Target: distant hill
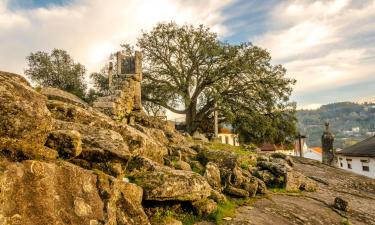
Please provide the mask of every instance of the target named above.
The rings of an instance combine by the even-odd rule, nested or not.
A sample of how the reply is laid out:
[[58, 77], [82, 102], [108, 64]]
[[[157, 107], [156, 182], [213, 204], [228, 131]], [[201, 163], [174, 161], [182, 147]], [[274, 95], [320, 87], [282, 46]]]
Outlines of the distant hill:
[[328, 121], [330, 123], [331, 131], [334, 133], [335, 137], [334, 148], [343, 148], [353, 144], [375, 134], [375, 103], [364, 103], [362, 104], [350, 102], [340, 102], [321, 106], [321, 107], [315, 110], [297, 110], [298, 128], [300, 132], [308, 136], [307, 143], [309, 147], [321, 146], [321, 136], [324, 129], [324, 122]]

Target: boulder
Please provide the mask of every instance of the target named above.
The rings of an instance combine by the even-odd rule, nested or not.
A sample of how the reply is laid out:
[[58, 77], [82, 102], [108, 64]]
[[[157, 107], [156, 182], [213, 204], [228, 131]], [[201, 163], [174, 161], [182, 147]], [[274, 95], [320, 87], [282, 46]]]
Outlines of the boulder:
[[186, 146], [176, 145], [172, 145], [168, 147], [169, 155], [170, 156], [174, 156], [185, 161], [187, 161], [196, 157], [198, 153], [191, 148]]
[[196, 173], [190, 171], [174, 170], [169, 168], [165, 168], [160, 170], [140, 173], [133, 176], [134, 182], [140, 186], [144, 189], [144, 200], [149, 200], [164, 201], [168, 200], [189, 201], [197, 201], [210, 196], [211, 192], [211, 187], [203, 177]]
[[90, 107], [83, 108], [73, 104], [69, 104], [69, 103], [56, 100], [50, 100], [47, 102], [47, 106], [52, 115], [52, 117], [58, 120], [62, 121], [88, 125], [92, 127], [97, 127], [109, 129], [113, 129], [116, 125], [115, 121], [114, 121], [106, 115], [99, 112]]
[[148, 219], [142, 207], [142, 200], [143, 192], [142, 188], [134, 184], [130, 183], [124, 182], [120, 180], [99, 172], [97, 173], [98, 179], [97, 185], [99, 193], [102, 199], [106, 206], [106, 224], [127, 224], [132, 225], [145, 224], [149, 224]]
[[48, 137], [45, 146], [49, 147], [53, 149], [56, 149], [61, 157], [68, 158], [77, 157], [82, 151], [82, 145], [81, 136], [79, 132], [72, 130], [57, 130], [52, 132], [48, 135]]
[[52, 129], [52, 118], [50, 113], [46, 106], [46, 97], [40, 94], [33, 89], [24, 78], [18, 75], [0, 71], [0, 131], [0, 138], [5, 138], [17, 140], [19, 145], [21, 141], [25, 145], [29, 144], [43, 146], [48, 134]]
[[148, 220], [143, 211], [141, 204], [142, 190], [138, 187], [132, 184], [128, 184], [106, 175], [100, 177], [92, 172], [63, 161], [58, 161], [55, 163], [49, 163], [32, 160], [27, 160], [20, 163], [10, 162], [2, 158], [0, 162], [0, 217], [5, 224], [20, 224], [24, 225], [47, 224], [119, 224], [144, 225], [149, 224]]
[[208, 215], [213, 213], [216, 212], [217, 208], [217, 206], [216, 202], [211, 199], [203, 199], [199, 201], [197, 201], [192, 203], [193, 208], [194, 206], [195, 212], [199, 215]]
[[[113, 129], [121, 134], [125, 142], [129, 147], [130, 152], [135, 156], [137, 155], [149, 158], [156, 162], [163, 164], [164, 162], [164, 157], [169, 153], [165, 145], [152, 137], [130, 126], [124, 124], [120, 124], [120, 125]], [[144, 128], [147, 129], [149, 128]]]
[[240, 197], [249, 197], [249, 192], [243, 189], [237, 188], [230, 185], [229, 185], [224, 189], [225, 193], [226, 193], [233, 196]]
[[333, 204], [334, 208], [335, 208], [342, 211], [346, 211], [344, 212], [348, 211], [348, 201], [347, 201], [340, 197], [336, 197], [334, 200], [334, 206]]
[[194, 160], [190, 160], [188, 161], [193, 171], [197, 173], [202, 174], [205, 172], [205, 167], [198, 161]]
[[221, 185], [221, 180], [220, 171], [218, 167], [215, 163], [211, 162], [210, 162], [206, 164], [206, 168], [205, 171], [204, 176], [207, 181], [211, 186], [214, 189], [220, 192], [222, 190]]
[[95, 162], [105, 162], [109, 160], [123, 160], [127, 161], [131, 155], [129, 148], [121, 135], [115, 131], [112, 130], [93, 127], [82, 124], [67, 122], [60, 121], [56, 121], [56, 126], [63, 130], [75, 130], [81, 134], [82, 142], [82, 152], [79, 157], [79, 158]]
[[293, 169], [285, 162], [285, 160], [280, 159], [280, 161], [266, 162], [268, 161], [258, 161], [257, 166], [261, 168], [261, 169], [268, 170], [274, 174], [276, 176], [286, 176], [287, 173]]
[[222, 193], [215, 190], [212, 190], [211, 192], [211, 196], [210, 194], [209, 198], [214, 200], [215, 202], [219, 203], [226, 202], [227, 200], [224, 194], [222, 194]]
[[219, 166], [221, 168], [227, 168], [231, 169], [240, 164], [239, 158], [242, 157], [234, 153], [228, 151], [210, 150], [200, 149], [199, 148], [197, 157], [202, 164], [205, 165], [209, 162], [213, 162]]
[[201, 132], [195, 131], [192, 136], [193, 139], [196, 140], [207, 142], [208, 142], [208, 139], [204, 136], [206, 135], [199, 133]]
[[275, 184], [276, 180], [276, 178], [272, 173], [267, 170], [262, 170], [258, 171], [255, 171], [253, 174], [260, 179], [267, 185], [269, 186], [270, 185]]
[[256, 192], [260, 194], [265, 194], [267, 190], [267, 187], [265, 183], [261, 180], [257, 178], [258, 186], [258, 187]]
[[175, 161], [177, 162], [173, 163], [174, 168], [180, 170], [190, 171], [192, 170], [189, 164], [188, 163], [181, 160], [178, 160], [180, 161]]
[[28, 159], [49, 160], [57, 159], [58, 155], [57, 151], [49, 148], [40, 144], [21, 140], [4, 137], [0, 137], [0, 154], [6, 157], [15, 161], [20, 161]]
[[50, 87], [46, 87], [41, 89], [41, 91], [39, 92], [49, 98], [47, 99], [53, 100], [57, 100], [82, 107], [88, 107], [88, 104], [75, 95], [65, 91], [55, 88]]
[[317, 189], [317, 185], [316, 182], [300, 173], [296, 171], [289, 171], [286, 176], [285, 187], [286, 191], [296, 191], [303, 190], [310, 191], [314, 191]]

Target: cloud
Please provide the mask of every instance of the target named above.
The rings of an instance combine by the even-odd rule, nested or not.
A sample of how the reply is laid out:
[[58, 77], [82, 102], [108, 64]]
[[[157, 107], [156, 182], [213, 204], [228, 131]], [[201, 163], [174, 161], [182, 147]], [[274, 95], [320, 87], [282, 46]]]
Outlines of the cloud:
[[0, 69], [18, 73], [22, 73], [26, 65], [25, 57], [32, 52], [40, 50], [49, 51], [55, 48], [61, 48], [66, 50], [72, 55], [74, 59], [84, 64], [90, 72], [99, 70], [110, 53], [119, 48], [119, 44], [124, 42], [134, 44], [141, 30], [149, 30], [158, 22], [175, 21], [180, 24], [203, 24], [207, 25], [220, 34], [224, 34], [227, 30], [222, 22], [226, 18], [221, 13], [222, 8], [231, 3], [231, 0], [211, 0], [203, 2], [198, 0], [176, 0], [155, 0], [151, 1], [145, 0], [113, 0], [109, 1], [93, 0], [78, 0], [69, 2], [65, 5], [49, 5], [45, 8], [20, 8], [9, 10], [8, 6], [11, 0], [0, 1]]
[[268, 49], [271, 53], [274, 62], [283, 64], [288, 69], [288, 75], [298, 80], [294, 95], [310, 94], [354, 83], [373, 80], [375, 73], [375, 1], [365, 0], [361, 1], [339, 0], [332, 0], [328, 1], [285, 1], [271, 9], [270, 16], [269, 29], [265, 33], [250, 38], [254, 43]]

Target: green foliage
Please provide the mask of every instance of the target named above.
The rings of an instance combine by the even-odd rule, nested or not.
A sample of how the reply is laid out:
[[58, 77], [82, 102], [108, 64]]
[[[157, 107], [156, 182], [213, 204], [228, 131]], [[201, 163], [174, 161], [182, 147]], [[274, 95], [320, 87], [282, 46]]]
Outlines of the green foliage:
[[240, 135], [242, 141], [246, 143], [250, 142], [255, 143], [259, 145], [265, 142], [268, 142], [280, 145], [289, 145], [294, 142], [294, 138], [296, 134], [296, 127], [295, 106], [292, 104], [286, 104], [280, 109], [261, 114], [256, 112], [254, 113], [250, 112], [237, 113], [234, 120], [233, 125], [236, 130]]
[[235, 213], [235, 210], [237, 205], [235, 201], [229, 200], [227, 202], [223, 203], [219, 203], [218, 206], [217, 211], [211, 215], [208, 216], [209, 218], [217, 224], [221, 224], [223, 218], [228, 217], [234, 217]]
[[[236, 128], [253, 126], [252, 131], [261, 128], [241, 119], [247, 114], [256, 115], [274, 114], [273, 118], [277, 118], [275, 113], [285, 109], [288, 104], [288, 99], [295, 81], [285, 77], [286, 70], [280, 65], [272, 65], [270, 54], [264, 49], [254, 46], [250, 43], [235, 45], [220, 42], [216, 34], [203, 25], [196, 27], [186, 25], [180, 26], [174, 23], [159, 24], [150, 32], [144, 32], [138, 40], [138, 45], [142, 50], [145, 63], [142, 90], [142, 99], [154, 103], [179, 114], [185, 114], [187, 129], [190, 133], [199, 128], [205, 132], [212, 132], [213, 111], [218, 110], [220, 122], [236, 122]], [[286, 135], [279, 135], [278, 139], [283, 140]], [[284, 124], [279, 124], [275, 129], [281, 129]], [[288, 133], [289, 129], [283, 129], [281, 133]]]
[[39, 86], [44, 87], [53, 87], [61, 89], [76, 95], [81, 98], [85, 98], [86, 84], [84, 80], [86, 71], [84, 66], [79, 63], [75, 63], [71, 57], [65, 50], [57, 49], [53, 49], [50, 55], [46, 52], [38, 51], [27, 56], [28, 67], [25, 71], [25, 75], [28, 77]]
[[[334, 148], [342, 148], [347, 147], [370, 136], [366, 132], [375, 132], [375, 104], [371, 103], [367, 103], [361, 104], [349, 102], [339, 102], [325, 105], [315, 110], [298, 110], [297, 113], [299, 131], [308, 137], [307, 144], [312, 147], [321, 146], [321, 136], [324, 130], [324, 123], [328, 121], [330, 124], [330, 130], [335, 135]], [[359, 127], [361, 130], [357, 133], [350, 133], [353, 127]]]

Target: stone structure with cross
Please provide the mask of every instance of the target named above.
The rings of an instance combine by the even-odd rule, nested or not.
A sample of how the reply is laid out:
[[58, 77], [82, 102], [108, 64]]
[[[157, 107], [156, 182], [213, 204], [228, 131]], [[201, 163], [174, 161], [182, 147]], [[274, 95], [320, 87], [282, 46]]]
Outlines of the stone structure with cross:
[[322, 144], [322, 163], [328, 165], [334, 166], [335, 160], [335, 153], [333, 149], [334, 135], [330, 132], [329, 128], [329, 124], [327, 121], [325, 124], [325, 130], [322, 136], [322, 140], [321, 138]]
[[121, 120], [134, 111], [142, 111], [141, 96], [142, 67], [142, 59], [141, 52], [135, 51], [135, 55], [127, 55], [120, 52], [116, 52], [116, 60], [115, 69], [112, 63], [109, 64], [108, 77], [109, 95], [107, 96], [98, 98], [94, 103], [93, 107], [116, 120]]

